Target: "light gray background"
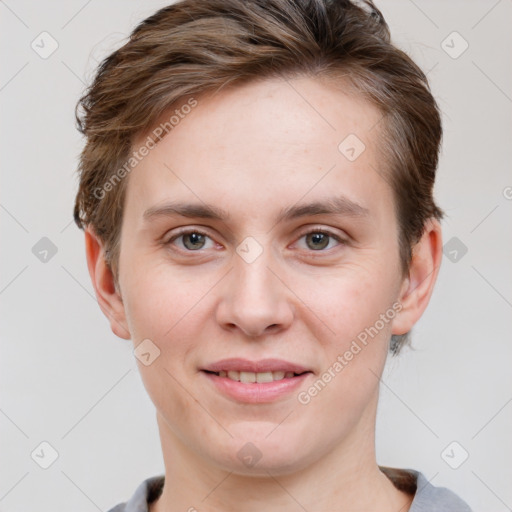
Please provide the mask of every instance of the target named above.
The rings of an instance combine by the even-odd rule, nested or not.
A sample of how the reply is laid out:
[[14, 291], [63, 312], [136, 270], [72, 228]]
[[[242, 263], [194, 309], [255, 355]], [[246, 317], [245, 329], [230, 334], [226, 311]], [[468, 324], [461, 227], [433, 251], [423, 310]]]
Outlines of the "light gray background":
[[[0, 204], [1, 246], [0, 300], [1, 304], [0, 511], [105, 510], [129, 498], [142, 479], [164, 472], [154, 410], [140, 379], [130, 343], [115, 337], [97, 305], [87, 271], [82, 234], [72, 222], [72, 208], [77, 182], [74, 172], [82, 141], [74, 126], [74, 106], [98, 62], [121, 41], [139, 21], [167, 3], [163, 0], [54, 1], [0, 0], [0, 85], [2, 178]], [[377, 441], [380, 464], [419, 469], [436, 485], [444, 485], [462, 495], [474, 509], [488, 512], [512, 510], [512, 443], [509, 436], [512, 417], [511, 329], [512, 325], [512, 194], [511, 151], [512, 74], [510, 65], [512, 1], [387, 1], [379, 3], [398, 45], [410, 53], [427, 72], [443, 113], [445, 136], [435, 197], [449, 217], [443, 222], [445, 243], [456, 236], [469, 250], [455, 262], [444, 256], [438, 283], [428, 310], [413, 332], [415, 351], [407, 350], [397, 359], [391, 360], [383, 379]], [[60, 46], [49, 58], [43, 60], [30, 46], [42, 31], [48, 31]], [[43, 440], [51, 444], [60, 455], [48, 469], [42, 469], [30, 456]], [[440, 45], [455, 30], [469, 43], [469, 48], [455, 60]], [[44, 264], [31, 251], [43, 236], [55, 243], [58, 252]], [[447, 454], [452, 466], [466, 449], [470, 457], [457, 469], [452, 469], [440, 454], [453, 440], [460, 444]], [[446, 42], [456, 53], [464, 42], [452, 35]]]

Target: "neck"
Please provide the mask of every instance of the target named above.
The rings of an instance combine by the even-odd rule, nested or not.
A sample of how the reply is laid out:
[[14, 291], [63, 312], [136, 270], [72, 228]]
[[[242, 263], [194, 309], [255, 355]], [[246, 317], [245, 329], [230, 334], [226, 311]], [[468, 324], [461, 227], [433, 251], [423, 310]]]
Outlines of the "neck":
[[254, 476], [240, 475], [209, 464], [196, 453], [188, 449], [175, 435], [161, 416], [157, 415], [164, 456], [165, 470], [165, 484], [160, 498], [151, 505], [150, 512], [200, 511], [205, 512], [239, 512], [242, 502], [244, 512], [261, 512], [263, 501], [265, 512], [295, 512], [299, 509], [308, 510], [335, 510], [339, 512], [357, 511], [408, 512], [413, 497], [397, 489], [380, 470], [376, 462], [374, 440], [375, 413], [354, 428], [351, 435], [327, 454], [300, 470], [289, 474], [279, 474], [274, 471], [265, 471], [264, 475]]

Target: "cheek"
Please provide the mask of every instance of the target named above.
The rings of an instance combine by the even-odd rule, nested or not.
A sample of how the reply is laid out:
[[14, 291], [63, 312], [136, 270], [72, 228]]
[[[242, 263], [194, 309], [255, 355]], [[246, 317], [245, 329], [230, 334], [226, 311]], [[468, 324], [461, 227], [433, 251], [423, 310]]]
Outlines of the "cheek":
[[369, 396], [374, 392], [387, 357], [389, 339], [391, 335], [392, 321], [396, 314], [393, 308], [394, 291], [393, 275], [385, 270], [385, 266], [370, 266], [345, 269], [330, 276], [324, 276], [315, 281], [315, 287], [309, 290], [307, 296], [307, 304], [316, 315], [309, 314], [311, 330], [317, 316], [321, 321], [316, 320], [316, 325], [324, 325], [322, 336], [318, 331], [316, 337], [323, 346], [323, 362], [324, 370], [317, 388], [322, 390], [322, 398], [318, 403], [325, 401], [324, 406], [346, 411], [361, 404], [367, 403]]
[[320, 415], [328, 410], [337, 429], [349, 429], [360, 415], [371, 400], [377, 396], [379, 379], [387, 357], [389, 336], [395, 312], [393, 308], [394, 275], [386, 270], [386, 265], [371, 265], [346, 268], [330, 277], [326, 276], [317, 280], [314, 289], [308, 292], [308, 303], [332, 332], [322, 338], [325, 357], [323, 371], [301, 397], [306, 411], [308, 407]]
[[[141, 377], [148, 394], [158, 410], [165, 411], [165, 418], [180, 418], [180, 423], [193, 422], [192, 412], [198, 410], [193, 398], [183, 385], [190, 376], [189, 354], [193, 352], [195, 341], [204, 322], [203, 308], [205, 308], [207, 295], [213, 284], [200, 278], [190, 279], [191, 273], [171, 268], [169, 264], [152, 263], [144, 265], [133, 265], [132, 268], [144, 269], [128, 273], [124, 276], [123, 286], [125, 310], [135, 348], [143, 340], [149, 339], [158, 347], [159, 355], [148, 366], [137, 360]], [[175, 424], [169, 424], [169, 428], [175, 429]], [[179, 435], [179, 430], [174, 431]]]
[[204, 334], [204, 330], [209, 320], [209, 295], [218, 279], [211, 275], [201, 275], [190, 271], [171, 267], [168, 262], [132, 266], [144, 270], [127, 275], [124, 282], [126, 294], [125, 310], [135, 348], [143, 340], [149, 339], [158, 347], [159, 355], [149, 367], [138, 361], [139, 370], [146, 389], [155, 404], [161, 404], [172, 417], [186, 418], [189, 410], [194, 409], [191, 396], [187, 394], [182, 386], [191, 376], [195, 370], [193, 360]]
[[383, 305], [387, 303], [382, 297], [372, 296], [359, 286], [349, 287], [348, 285], [331, 301], [325, 301], [325, 322], [335, 333], [322, 337], [323, 349], [323, 366], [321, 371], [299, 397], [304, 416], [323, 417], [328, 410], [333, 430], [337, 432], [349, 432], [366, 411], [371, 411], [368, 405], [377, 399], [379, 379], [382, 373], [387, 357], [391, 323], [380, 322], [380, 314], [387, 310]]
[[[309, 309], [310, 327], [315, 323], [323, 325], [323, 336], [318, 332], [318, 338], [338, 350], [342, 350], [346, 344], [377, 322], [381, 314], [386, 312], [392, 305], [394, 299], [393, 292], [394, 286], [389, 274], [383, 268], [377, 267], [370, 268], [366, 267], [350, 268], [346, 267], [329, 274], [315, 276], [314, 280], [305, 281], [304, 277], [296, 276], [294, 290], [307, 307], [304, 311]], [[384, 329], [379, 323], [380, 330], [390, 329], [390, 325], [386, 324]]]
[[125, 289], [126, 293], [125, 310], [135, 344], [141, 339], [148, 338], [167, 343], [186, 323], [188, 329], [192, 329], [201, 310], [203, 300], [214, 287], [215, 281], [214, 276], [206, 274], [202, 276], [187, 270], [173, 268], [166, 262], [137, 267], [144, 270], [137, 272], [133, 272], [125, 278]]

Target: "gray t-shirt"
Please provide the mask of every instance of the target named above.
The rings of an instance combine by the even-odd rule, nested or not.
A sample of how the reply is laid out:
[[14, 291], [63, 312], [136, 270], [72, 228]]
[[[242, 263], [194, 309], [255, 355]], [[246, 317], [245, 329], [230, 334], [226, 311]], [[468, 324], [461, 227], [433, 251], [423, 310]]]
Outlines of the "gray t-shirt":
[[[415, 494], [409, 512], [472, 512], [469, 506], [451, 491], [445, 488], [433, 486], [427, 480], [422, 473], [409, 469], [405, 470], [381, 467], [380, 469], [386, 474], [398, 489]], [[164, 483], [164, 476], [154, 476], [143, 481], [138, 487], [128, 502], [120, 503], [108, 512], [148, 512], [148, 505], [157, 499], [161, 494]]]

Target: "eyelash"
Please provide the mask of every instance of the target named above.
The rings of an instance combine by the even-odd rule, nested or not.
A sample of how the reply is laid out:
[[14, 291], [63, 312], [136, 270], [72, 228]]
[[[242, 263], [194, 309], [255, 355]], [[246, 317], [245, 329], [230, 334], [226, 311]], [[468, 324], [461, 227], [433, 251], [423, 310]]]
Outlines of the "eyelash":
[[[182, 236], [195, 233], [206, 237], [211, 238], [208, 233], [204, 232], [199, 229], [190, 229], [186, 228], [181, 230], [164, 243], [165, 246], [170, 245], [176, 240]], [[198, 252], [202, 251], [200, 250], [195, 251], [183, 249], [179, 249], [179, 250], [191, 253]]]
[[[311, 234], [323, 234], [334, 240], [338, 242], [339, 246], [347, 245], [347, 241], [330, 231], [322, 228], [312, 228], [307, 231], [302, 233], [298, 239], [300, 240], [307, 236]], [[316, 250], [308, 249], [312, 256], [321, 258], [322, 254], [329, 253], [338, 246], [328, 249], [324, 249]]]
[[[311, 234], [323, 234], [333, 239], [341, 245], [347, 245], [348, 241], [331, 232], [325, 229], [321, 228], [313, 228], [303, 233], [302, 233], [298, 239], [299, 240]], [[213, 240], [209, 235], [209, 234], [199, 229], [190, 229], [186, 228], [181, 230], [164, 243], [165, 246], [171, 245], [174, 241], [183, 236], [194, 233], [207, 237]], [[193, 253], [195, 252], [200, 253], [202, 249], [196, 251], [185, 249], [178, 249], [181, 251], [189, 253]], [[319, 253], [326, 252], [332, 250], [332, 249], [314, 251], [316, 250], [310, 250], [311, 253]]]

